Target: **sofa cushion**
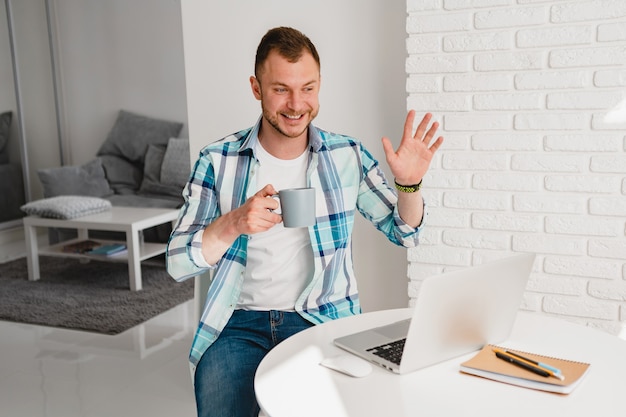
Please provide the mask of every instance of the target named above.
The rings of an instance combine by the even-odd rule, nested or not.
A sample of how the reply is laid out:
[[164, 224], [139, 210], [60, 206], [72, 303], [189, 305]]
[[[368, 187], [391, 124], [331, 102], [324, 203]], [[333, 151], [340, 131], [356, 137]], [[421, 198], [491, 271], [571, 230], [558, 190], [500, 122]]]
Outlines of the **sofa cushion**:
[[130, 162], [122, 157], [110, 155], [101, 155], [102, 164], [109, 184], [116, 194], [132, 194], [136, 193], [140, 186], [143, 175], [141, 166]]
[[113, 195], [106, 198], [111, 202], [113, 206], [126, 207], [137, 207], [160, 208], [170, 208], [174, 209], [182, 206], [182, 197], [177, 200], [161, 196], [130, 195]]
[[143, 180], [150, 180], [156, 182], [160, 182], [161, 173], [161, 169], [166, 151], [166, 147], [154, 145], [150, 145], [146, 154], [143, 175]]
[[166, 152], [166, 149], [160, 146], [150, 145], [146, 156], [142, 183], [137, 194], [147, 197], [166, 198], [170, 199], [173, 198], [182, 203], [182, 190], [184, 186], [165, 184], [161, 182], [162, 166]]
[[163, 161], [166, 151], [164, 147], [154, 145], [150, 145], [147, 153], [144, 167], [143, 178], [138, 194], [150, 197], [163, 197], [181, 199], [182, 187], [169, 185], [161, 183], [161, 173]]
[[6, 146], [9, 140], [10, 136], [10, 128], [12, 117], [12, 111], [7, 111], [0, 114], [0, 163], [9, 163], [9, 158], [7, 148]]
[[63, 195], [75, 195], [99, 197], [103, 197], [114, 194], [105, 177], [101, 159], [97, 158], [81, 166], [65, 166], [56, 168], [40, 169], [37, 173], [43, 187], [43, 193], [44, 197], [53, 197]]
[[170, 138], [166, 149], [161, 168], [160, 179], [161, 183], [180, 187], [180, 189], [184, 188], [190, 176], [190, 153], [189, 140], [182, 138]]
[[169, 138], [178, 136], [183, 127], [183, 123], [158, 119], [145, 116], [122, 110], [118, 114], [117, 118], [105, 141], [102, 145], [97, 154], [100, 155], [111, 155], [121, 157], [131, 162], [138, 163], [143, 166], [145, 155], [150, 144], [154, 144], [166, 146], [168, 142]]
[[30, 202], [22, 206], [20, 209], [29, 215], [36, 215], [42, 217], [62, 219], [69, 219], [110, 210], [111, 206], [111, 202], [102, 198], [79, 196], [55, 196], [57, 197], [46, 198]]

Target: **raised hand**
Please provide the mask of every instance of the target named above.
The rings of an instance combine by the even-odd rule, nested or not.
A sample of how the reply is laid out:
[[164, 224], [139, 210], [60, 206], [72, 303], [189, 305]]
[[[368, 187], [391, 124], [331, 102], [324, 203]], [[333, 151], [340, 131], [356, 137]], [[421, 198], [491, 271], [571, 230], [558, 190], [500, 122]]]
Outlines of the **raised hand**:
[[389, 167], [397, 183], [403, 185], [414, 185], [420, 182], [425, 175], [429, 167], [435, 153], [443, 142], [443, 137], [439, 136], [435, 141], [432, 141], [439, 126], [438, 122], [433, 122], [429, 129], [428, 125], [433, 116], [427, 112], [417, 127], [414, 134], [412, 130], [415, 117], [415, 111], [411, 110], [407, 115], [404, 127], [403, 136], [397, 150], [394, 150], [392, 143], [386, 136], [382, 138], [383, 147]]

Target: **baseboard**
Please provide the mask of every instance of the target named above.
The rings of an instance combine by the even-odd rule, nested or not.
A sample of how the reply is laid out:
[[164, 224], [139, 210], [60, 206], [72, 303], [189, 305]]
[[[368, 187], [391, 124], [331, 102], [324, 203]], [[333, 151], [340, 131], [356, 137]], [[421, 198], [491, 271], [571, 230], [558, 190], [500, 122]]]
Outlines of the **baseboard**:
[[[0, 231], [0, 263], [4, 263], [27, 256], [26, 255], [26, 247], [23, 227], [21, 225], [18, 227]], [[41, 243], [45, 243], [47, 240], [46, 230], [38, 232], [38, 238]]]
[[2, 245], [20, 240], [24, 240], [24, 229], [21, 222], [13, 226], [14, 227], [7, 228], [0, 230], [0, 245]]

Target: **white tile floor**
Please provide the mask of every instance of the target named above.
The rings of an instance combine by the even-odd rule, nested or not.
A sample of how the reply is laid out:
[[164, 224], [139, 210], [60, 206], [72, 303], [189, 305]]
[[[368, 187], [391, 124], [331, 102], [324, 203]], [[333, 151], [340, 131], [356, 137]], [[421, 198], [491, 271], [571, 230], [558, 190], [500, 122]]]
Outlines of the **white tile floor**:
[[195, 416], [195, 405], [187, 361], [188, 353], [196, 323], [193, 317], [193, 301], [189, 301], [134, 328], [114, 336], [0, 321], [0, 417], [124, 417], [128, 416], [179, 417]]

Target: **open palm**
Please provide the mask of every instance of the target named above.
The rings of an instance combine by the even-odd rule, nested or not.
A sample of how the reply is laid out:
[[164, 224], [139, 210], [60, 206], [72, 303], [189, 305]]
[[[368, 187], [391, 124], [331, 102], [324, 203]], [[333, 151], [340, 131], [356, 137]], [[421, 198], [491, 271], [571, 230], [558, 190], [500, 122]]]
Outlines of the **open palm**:
[[435, 141], [432, 141], [439, 126], [438, 122], [433, 122], [429, 129], [428, 126], [432, 117], [431, 113], [426, 113], [422, 120], [417, 127], [414, 134], [412, 130], [415, 117], [415, 111], [411, 110], [407, 115], [405, 123], [401, 142], [397, 150], [394, 150], [393, 146], [390, 140], [386, 137], [382, 138], [383, 147], [389, 167], [397, 183], [408, 186], [419, 183], [425, 175], [429, 167], [435, 153], [443, 142], [443, 137], [439, 136]]

